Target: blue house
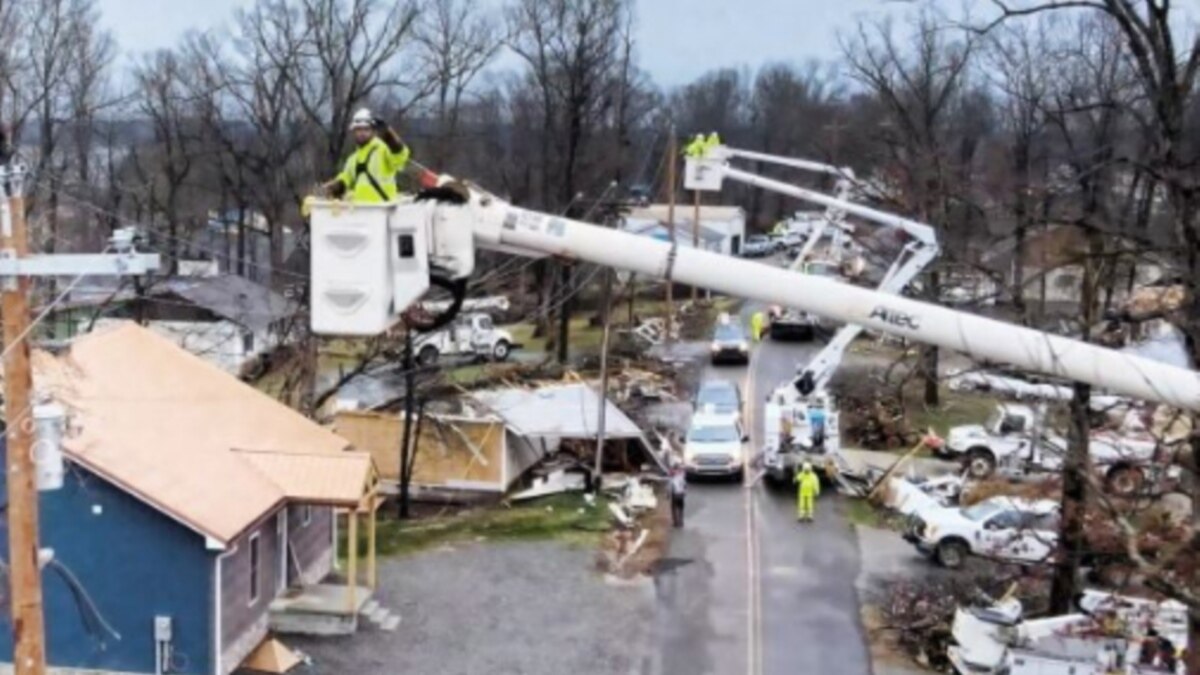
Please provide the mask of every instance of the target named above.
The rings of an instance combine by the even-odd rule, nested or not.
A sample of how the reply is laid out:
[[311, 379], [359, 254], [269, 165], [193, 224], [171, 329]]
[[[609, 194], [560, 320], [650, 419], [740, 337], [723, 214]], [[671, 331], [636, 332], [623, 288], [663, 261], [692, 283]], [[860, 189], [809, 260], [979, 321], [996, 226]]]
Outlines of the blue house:
[[[53, 561], [42, 574], [48, 659], [52, 672], [217, 674], [231, 673], [266, 639], [282, 604], [291, 605], [313, 589], [328, 597], [330, 586], [320, 583], [329, 575], [336, 552], [336, 509], [347, 510], [356, 523], [359, 511], [373, 513], [375, 473], [368, 454], [349, 451], [345, 440], [159, 336], [133, 324], [123, 324], [80, 337], [62, 357], [35, 356], [35, 387], [58, 398], [70, 412], [72, 432], [64, 445], [66, 468], [62, 488], [40, 493], [40, 546], [53, 550]], [[336, 608], [353, 618], [369, 592], [355, 584], [346, 585], [348, 599]], [[11, 626], [0, 626], [0, 660], [11, 661]]]

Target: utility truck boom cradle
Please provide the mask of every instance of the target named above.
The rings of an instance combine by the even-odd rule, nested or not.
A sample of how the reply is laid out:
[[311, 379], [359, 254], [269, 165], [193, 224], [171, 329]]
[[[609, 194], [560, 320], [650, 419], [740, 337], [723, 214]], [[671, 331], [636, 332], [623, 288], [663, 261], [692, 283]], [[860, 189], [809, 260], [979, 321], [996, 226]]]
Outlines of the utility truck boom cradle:
[[[1085, 382], [1117, 393], [1200, 411], [1200, 380], [1195, 372], [1078, 341], [923, 302], [703, 250], [679, 246], [596, 225], [518, 208], [474, 186], [455, 184], [436, 189], [419, 202], [366, 206], [317, 201], [312, 212], [312, 328], [316, 334], [372, 336], [390, 330], [433, 284], [462, 288], [475, 269], [475, 247], [524, 251], [533, 256], [546, 254], [593, 263], [750, 299], [804, 309], [818, 315], [962, 353], [977, 359], [1002, 362], [1056, 377]], [[811, 201], [827, 204], [832, 198], [813, 192]], [[748, 174], [748, 180], [781, 184]], [[865, 208], [850, 204], [846, 212]]]

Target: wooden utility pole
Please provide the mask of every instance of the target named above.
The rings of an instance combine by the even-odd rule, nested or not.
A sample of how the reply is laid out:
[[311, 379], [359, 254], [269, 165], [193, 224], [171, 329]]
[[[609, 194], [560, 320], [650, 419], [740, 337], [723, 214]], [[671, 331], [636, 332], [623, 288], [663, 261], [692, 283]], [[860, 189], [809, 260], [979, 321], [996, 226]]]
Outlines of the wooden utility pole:
[[[400, 447], [400, 463], [398, 506], [397, 516], [403, 520], [410, 516], [410, 482], [405, 480], [410, 473], [411, 449], [418, 440], [413, 438], [416, 394], [415, 371], [416, 366], [414, 352], [413, 327], [405, 326], [405, 341], [402, 366], [405, 380], [404, 422]], [[358, 542], [351, 542], [350, 546], [356, 546]], [[351, 518], [356, 517], [351, 512]]]
[[[666, 185], [668, 209], [668, 228], [671, 245], [674, 250], [677, 243], [677, 236], [675, 224], [676, 182], [677, 150], [677, 140], [673, 122], [670, 127], [667, 150], [667, 172]], [[673, 279], [666, 278], [666, 323], [666, 341], [671, 342], [674, 331], [674, 324]]]
[[599, 404], [593, 487], [596, 493], [600, 493], [602, 480], [603, 452], [606, 439], [606, 413], [609, 376], [609, 355], [612, 315], [613, 270], [607, 267], [601, 272], [604, 276], [603, 283], [602, 299], [604, 314], [600, 359], [600, 400]]
[[[43, 603], [38, 560], [38, 496], [34, 461], [29, 337], [30, 321], [28, 293], [30, 286], [30, 278], [13, 276], [1, 280], [0, 306], [3, 315], [6, 433], [6, 466], [8, 501], [8, 535], [14, 672], [18, 675], [44, 675], [45, 657]], [[10, 193], [6, 214], [0, 214], [0, 248], [4, 255], [22, 258], [29, 254], [21, 174], [15, 175], [6, 169], [4, 179], [5, 187]]]

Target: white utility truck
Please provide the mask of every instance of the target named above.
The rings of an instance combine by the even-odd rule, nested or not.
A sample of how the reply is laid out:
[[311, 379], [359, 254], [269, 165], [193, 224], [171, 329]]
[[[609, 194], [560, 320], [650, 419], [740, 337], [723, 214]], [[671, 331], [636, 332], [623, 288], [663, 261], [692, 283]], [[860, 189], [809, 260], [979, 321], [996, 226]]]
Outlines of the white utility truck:
[[[984, 479], [998, 473], [1008, 477], [1018, 477], [1031, 474], [1061, 472], [1068, 439], [1047, 427], [1044, 408], [1012, 403], [999, 403], [984, 425], [958, 425], [951, 429], [940, 451], [943, 455], [962, 461], [965, 471], [971, 478]], [[1164, 477], [1169, 462], [1159, 461], [1161, 445], [1154, 437], [1143, 429], [1126, 429], [1121, 431], [1094, 432], [1090, 437], [1089, 451], [1093, 464], [1102, 477], [1109, 491], [1121, 495], [1137, 494]]]
[[416, 340], [415, 353], [417, 362], [422, 365], [432, 365], [444, 356], [468, 356], [479, 360], [504, 361], [508, 358], [513, 348], [518, 347], [510, 332], [496, 327], [490, 315], [480, 312], [460, 315], [444, 328], [423, 334]]

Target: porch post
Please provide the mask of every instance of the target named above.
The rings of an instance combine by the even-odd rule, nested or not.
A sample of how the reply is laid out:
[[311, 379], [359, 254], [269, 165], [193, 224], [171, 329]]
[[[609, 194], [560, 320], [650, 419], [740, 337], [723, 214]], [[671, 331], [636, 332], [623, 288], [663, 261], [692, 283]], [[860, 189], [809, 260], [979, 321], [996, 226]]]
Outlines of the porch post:
[[357, 613], [356, 596], [358, 578], [357, 569], [357, 532], [358, 510], [356, 505], [350, 509], [348, 515], [348, 541], [347, 545], [348, 551], [348, 608], [351, 614]]
[[377, 586], [377, 558], [376, 539], [377, 519], [376, 515], [377, 509], [377, 499], [374, 489], [368, 497], [368, 506], [369, 510], [368, 521], [369, 532], [368, 533], [368, 558], [367, 562], [368, 572], [368, 585], [373, 591]]

